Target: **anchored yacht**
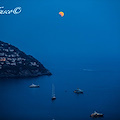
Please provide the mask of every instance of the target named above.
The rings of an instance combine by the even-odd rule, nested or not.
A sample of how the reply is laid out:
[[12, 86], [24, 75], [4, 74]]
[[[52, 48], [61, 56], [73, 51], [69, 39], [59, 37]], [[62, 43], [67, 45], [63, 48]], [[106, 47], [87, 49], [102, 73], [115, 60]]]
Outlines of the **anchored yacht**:
[[83, 90], [82, 90], [78, 88], [75, 90], [74, 89], [74, 93], [80, 94], [78, 93], [83, 93]]
[[90, 117], [103, 117], [104, 114], [96, 112], [95, 110], [94, 113], [91, 114]]
[[33, 84], [28, 87], [33, 88], [37, 88], [41, 86], [37, 85], [36, 85], [32, 83]]

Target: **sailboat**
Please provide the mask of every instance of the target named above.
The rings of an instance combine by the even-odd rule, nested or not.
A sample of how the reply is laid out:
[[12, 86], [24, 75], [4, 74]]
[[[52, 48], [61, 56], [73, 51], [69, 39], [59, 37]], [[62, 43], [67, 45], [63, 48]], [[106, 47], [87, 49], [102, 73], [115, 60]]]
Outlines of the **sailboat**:
[[50, 99], [55, 100], [56, 99], [55, 94], [55, 88], [53, 84], [52, 85], [52, 98]]

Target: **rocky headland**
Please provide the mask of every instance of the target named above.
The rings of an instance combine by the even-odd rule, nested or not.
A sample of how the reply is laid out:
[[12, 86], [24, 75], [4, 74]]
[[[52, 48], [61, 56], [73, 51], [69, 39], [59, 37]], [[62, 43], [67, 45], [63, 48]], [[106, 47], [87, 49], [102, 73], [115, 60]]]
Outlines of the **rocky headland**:
[[19, 78], [24, 77], [35, 77], [45, 75], [51, 75], [51, 73], [36, 59], [30, 55], [27, 55], [14, 46], [4, 42], [0, 41], [0, 78], [11, 78], [15, 77]]

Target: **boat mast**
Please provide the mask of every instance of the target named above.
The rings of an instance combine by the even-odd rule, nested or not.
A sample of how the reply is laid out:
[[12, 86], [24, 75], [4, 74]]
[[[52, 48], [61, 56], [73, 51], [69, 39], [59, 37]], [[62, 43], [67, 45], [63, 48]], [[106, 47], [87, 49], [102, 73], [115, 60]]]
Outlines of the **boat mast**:
[[55, 97], [55, 87], [53, 83], [52, 86], [52, 97]]

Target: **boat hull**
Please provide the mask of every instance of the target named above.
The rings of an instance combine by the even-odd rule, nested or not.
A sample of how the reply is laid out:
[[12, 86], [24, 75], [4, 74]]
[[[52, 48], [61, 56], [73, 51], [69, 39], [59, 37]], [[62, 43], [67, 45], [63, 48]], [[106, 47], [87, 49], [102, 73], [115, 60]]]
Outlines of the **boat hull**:
[[39, 88], [41, 86], [37, 85], [35, 86], [28, 86], [31, 88]]
[[53, 100], [54, 100], [57, 98], [55, 97], [50, 98]]
[[74, 91], [74, 93], [81, 94], [83, 94], [83, 91]]
[[99, 117], [103, 117], [105, 115], [103, 114], [94, 114], [96, 115], [92, 114], [91, 113], [90, 117], [95, 118]]

